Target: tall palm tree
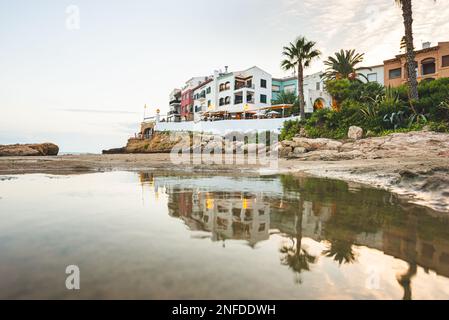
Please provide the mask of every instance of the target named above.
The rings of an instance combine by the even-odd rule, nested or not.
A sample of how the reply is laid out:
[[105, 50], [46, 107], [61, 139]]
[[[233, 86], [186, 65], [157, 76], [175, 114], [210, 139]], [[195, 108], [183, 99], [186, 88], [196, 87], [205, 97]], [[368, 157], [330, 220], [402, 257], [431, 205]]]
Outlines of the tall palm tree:
[[356, 53], [354, 49], [350, 50], [343, 50], [343, 49], [335, 53], [335, 57], [329, 56], [328, 58], [324, 63], [327, 67], [325, 72], [322, 77], [326, 80], [345, 79], [356, 80], [358, 76], [362, 76], [368, 81], [365, 75], [357, 73], [362, 68], [357, 68], [357, 65], [363, 61], [364, 57], [364, 53]]
[[294, 42], [290, 42], [289, 45], [283, 48], [283, 53], [282, 53], [285, 58], [281, 63], [281, 67], [285, 70], [293, 70], [297, 71], [298, 90], [298, 94], [300, 110], [300, 115], [301, 119], [305, 119], [305, 109], [304, 86], [304, 69], [310, 66], [311, 63], [314, 59], [319, 57], [321, 53], [319, 50], [315, 49], [316, 42], [309, 41], [304, 37], [298, 37]]
[[408, 77], [409, 95], [410, 99], [418, 99], [418, 86], [415, 69], [416, 69], [415, 55], [413, 41], [413, 35], [412, 26], [413, 22], [412, 11], [412, 0], [395, 0], [396, 4], [400, 6], [402, 10], [403, 19], [405, 30], [405, 45], [406, 51], [407, 71]]

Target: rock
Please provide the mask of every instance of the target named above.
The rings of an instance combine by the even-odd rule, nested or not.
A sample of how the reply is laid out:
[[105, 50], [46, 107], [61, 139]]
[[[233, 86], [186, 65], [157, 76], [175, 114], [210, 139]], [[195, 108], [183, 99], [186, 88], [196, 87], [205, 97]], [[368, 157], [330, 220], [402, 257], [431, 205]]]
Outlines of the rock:
[[41, 144], [24, 144], [4, 145], [0, 145], [0, 156], [50, 156], [57, 155], [59, 151], [59, 147], [55, 144], [51, 143], [43, 143]]
[[293, 150], [293, 148], [289, 146], [280, 146], [278, 150], [278, 153], [280, 157], [288, 157], [288, 156]]
[[305, 129], [306, 128], [301, 127], [299, 133], [294, 136], [297, 138], [304, 137], [308, 137], [307, 133]]
[[293, 154], [296, 155], [301, 155], [307, 152], [307, 150], [303, 147], [295, 147], [293, 151]]
[[358, 140], [362, 138], [363, 136], [363, 129], [359, 127], [355, 126], [351, 126], [348, 131], [348, 137], [349, 139]]
[[330, 139], [322, 138], [313, 139], [307, 138], [293, 138], [293, 142], [294, 142], [293, 146], [296, 147], [302, 147], [306, 149], [307, 151], [324, 150], [338, 150], [342, 145], [342, 143], [338, 141]]
[[121, 154], [125, 153], [125, 148], [123, 147], [121, 148], [114, 148], [106, 150], [102, 150], [102, 154]]
[[290, 140], [283, 140], [282, 142], [281, 140], [281, 144], [283, 147], [287, 147], [291, 146], [290, 147], [294, 145], [294, 142]]

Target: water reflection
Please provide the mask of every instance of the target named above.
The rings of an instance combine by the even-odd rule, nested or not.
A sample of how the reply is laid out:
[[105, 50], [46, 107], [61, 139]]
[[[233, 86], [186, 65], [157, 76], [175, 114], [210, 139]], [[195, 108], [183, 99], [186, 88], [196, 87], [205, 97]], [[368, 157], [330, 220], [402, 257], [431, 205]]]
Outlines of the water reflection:
[[[141, 173], [140, 177], [142, 184], [157, 189], [163, 188], [168, 197], [168, 212], [171, 217], [182, 219], [191, 231], [206, 231], [211, 241], [222, 241], [224, 247], [227, 240], [245, 240], [248, 245], [254, 248], [273, 234], [280, 234], [284, 239], [279, 247], [280, 263], [295, 273], [295, 282], [302, 283], [301, 274], [310, 270], [322, 257], [331, 258], [339, 266], [358, 263], [357, 247], [363, 246], [383, 251], [386, 255], [406, 261], [409, 267], [396, 275], [397, 282], [403, 289], [403, 299], [412, 299], [412, 283], [419, 265], [427, 274], [430, 270], [449, 278], [449, 226], [447, 218], [440, 217], [438, 213], [406, 203], [387, 192], [331, 180], [287, 176], [252, 179], [224, 178], [218, 181], [196, 179], [194, 184], [191, 180], [178, 177], [157, 177], [150, 173]], [[310, 238], [326, 246], [319, 254], [309, 252], [307, 247], [302, 244], [304, 238]]]
[[[178, 175], [158, 173], [109, 172], [66, 176], [62, 180], [50, 175], [20, 175], [17, 179], [0, 181], [0, 298], [15, 299], [30, 298], [103, 299], [107, 298], [168, 299], [431, 299], [449, 297], [449, 219], [439, 217], [437, 213], [404, 203], [390, 193], [336, 181], [286, 176], [253, 177], [239, 176]], [[81, 271], [81, 291], [67, 291], [65, 268], [69, 265], [78, 265]]]

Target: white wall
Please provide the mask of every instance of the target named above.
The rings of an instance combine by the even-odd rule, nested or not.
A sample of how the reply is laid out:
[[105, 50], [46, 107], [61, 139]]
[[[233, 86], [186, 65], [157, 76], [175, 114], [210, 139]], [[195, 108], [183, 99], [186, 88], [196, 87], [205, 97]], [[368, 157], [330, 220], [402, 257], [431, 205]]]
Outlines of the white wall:
[[[331, 108], [332, 99], [331, 97], [324, 88], [324, 82], [321, 76], [322, 72], [317, 72], [319, 73], [312, 74], [304, 77], [304, 91], [305, 105], [305, 112], [310, 113], [314, 111], [313, 106], [315, 101], [320, 98], [325, 101], [325, 106]], [[317, 90], [317, 83], [319, 83], [319, 90]]]
[[[378, 66], [376, 66], [364, 68], [358, 71], [359, 74], [362, 74], [368, 77], [368, 75], [372, 74], [374, 75], [375, 74], [377, 78], [375, 81], [382, 85], [384, 85], [384, 66], [382, 65]], [[360, 80], [365, 83], [367, 82], [365, 78], [363, 77], [359, 77]], [[366, 68], [371, 68], [371, 70], [370, 70]]]
[[292, 117], [288, 118], [264, 119], [238, 120], [223, 120], [219, 121], [179, 122], [178, 123], [160, 122], [156, 123], [155, 131], [184, 131], [205, 132], [219, 134], [224, 134], [235, 131], [242, 132], [255, 131], [253, 130], [262, 131], [270, 131], [279, 133], [285, 121], [297, 119], [297, 117]]

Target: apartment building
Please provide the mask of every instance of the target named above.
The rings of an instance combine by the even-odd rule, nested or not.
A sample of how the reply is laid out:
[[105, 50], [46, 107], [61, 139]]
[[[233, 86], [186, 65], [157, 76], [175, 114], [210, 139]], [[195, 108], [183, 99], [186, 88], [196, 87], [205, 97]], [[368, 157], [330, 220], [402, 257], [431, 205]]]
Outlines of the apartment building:
[[[433, 46], [428, 42], [423, 43], [422, 49], [415, 51], [415, 70], [418, 82], [427, 80], [431, 80], [440, 78], [449, 77], [449, 42], [439, 42], [437, 46]], [[384, 82], [385, 86], [390, 86], [395, 87], [407, 83], [407, 73], [406, 54], [401, 54], [392, 59], [384, 61]]]
[[[245, 70], [233, 72], [228, 72], [226, 67], [225, 72], [215, 71], [213, 75], [208, 77], [204, 77], [202, 82], [191, 90], [192, 96], [192, 104], [193, 120], [198, 121], [206, 115], [211, 114], [220, 115], [227, 118], [241, 119], [263, 108], [271, 105], [272, 93], [271, 89], [272, 83], [271, 75], [258, 67], [255, 66]], [[189, 105], [186, 99], [186, 105]]]
[[181, 119], [181, 97], [182, 93], [181, 89], [175, 89], [170, 93], [169, 98], [169, 110], [167, 114], [167, 121], [170, 122], [179, 122]]
[[194, 112], [193, 107], [194, 109], [194, 103], [193, 92], [195, 88], [208, 78], [204, 76], [202, 77], [194, 77], [186, 81], [186, 82], [181, 91], [180, 115], [180, 121], [192, 121]]

